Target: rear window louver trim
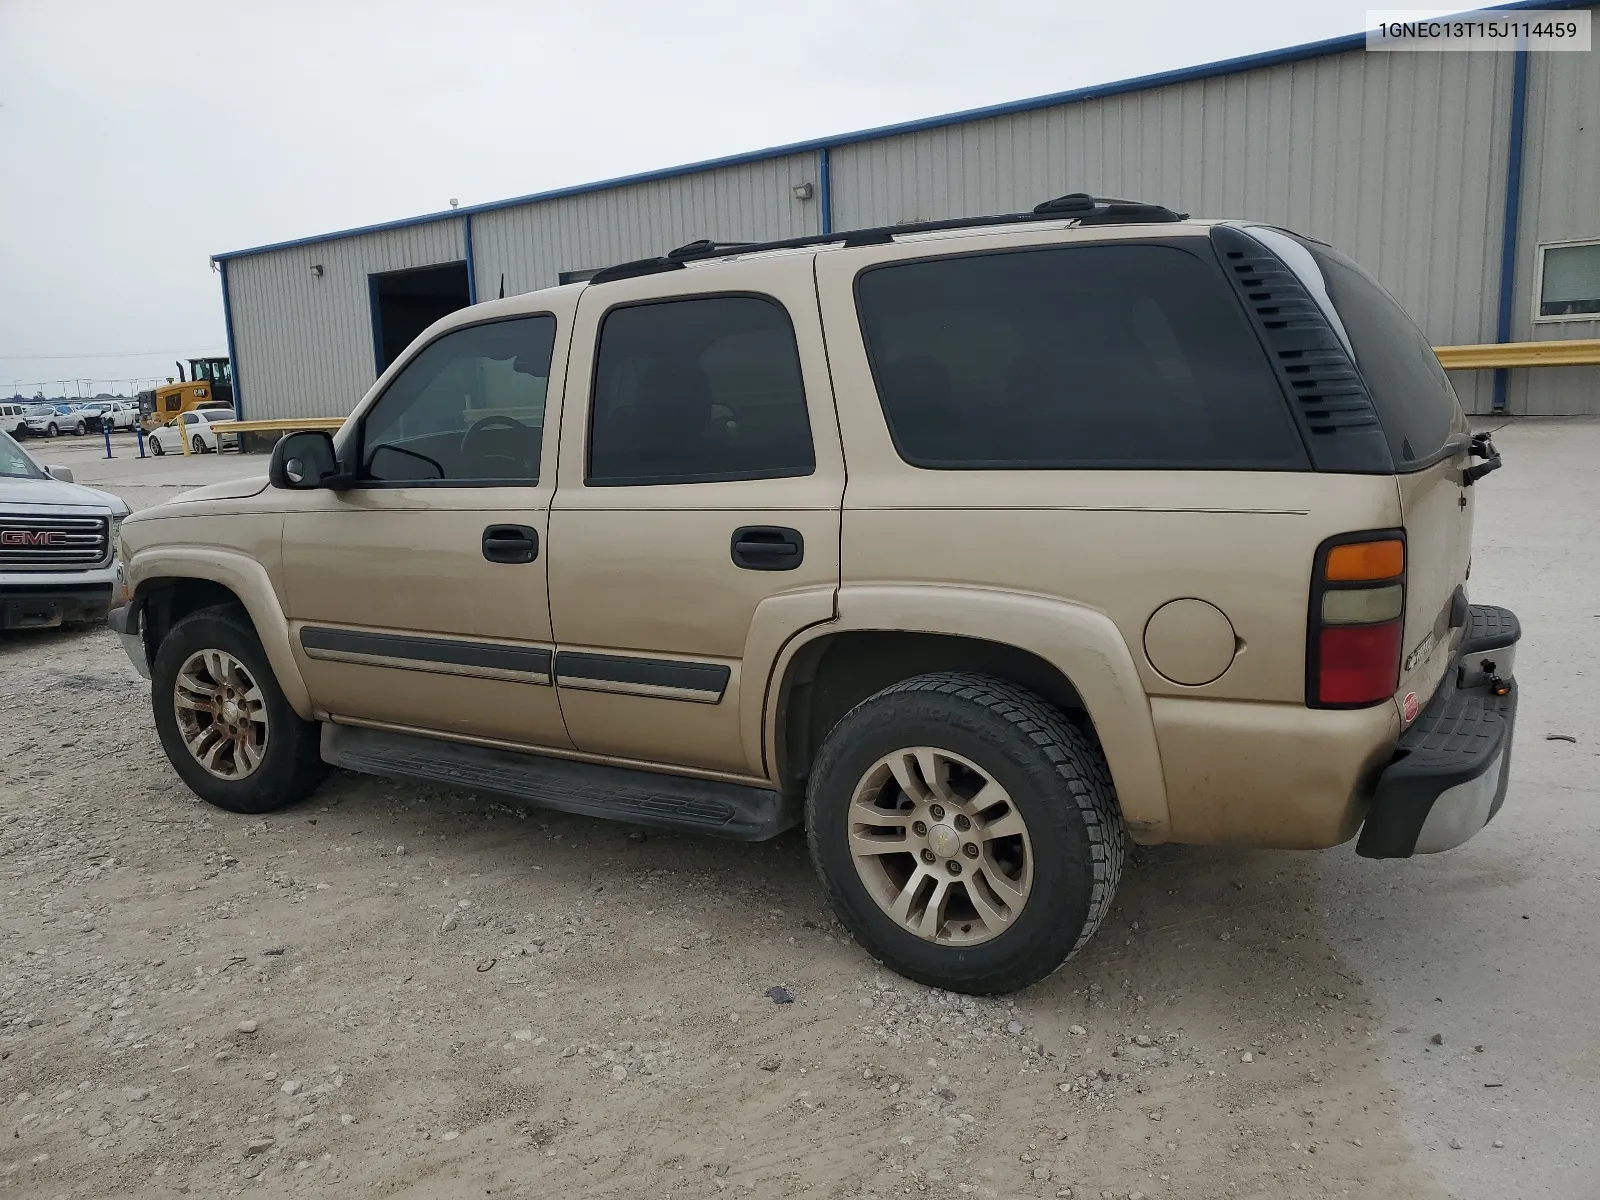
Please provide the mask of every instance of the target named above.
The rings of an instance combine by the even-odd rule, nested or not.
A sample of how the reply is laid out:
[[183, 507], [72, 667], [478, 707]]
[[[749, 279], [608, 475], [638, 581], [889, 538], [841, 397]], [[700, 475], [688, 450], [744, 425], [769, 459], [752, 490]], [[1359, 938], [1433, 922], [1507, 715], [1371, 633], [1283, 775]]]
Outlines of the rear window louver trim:
[[1301, 432], [1315, 470], [1358, 473], [1392, 473], [1393, 464], [1376, 409], [1364, 381], [1333, 327], [1298, 276], [1269, 248], [1234, 226], [1215, 226], [1210, 235], [1214, 250], [1275, 372]]

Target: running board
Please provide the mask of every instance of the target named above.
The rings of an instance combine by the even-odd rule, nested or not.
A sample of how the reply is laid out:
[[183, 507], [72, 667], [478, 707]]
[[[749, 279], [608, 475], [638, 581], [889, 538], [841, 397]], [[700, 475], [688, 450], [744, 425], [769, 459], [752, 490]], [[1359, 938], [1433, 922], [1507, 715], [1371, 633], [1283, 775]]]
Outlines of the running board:
[[423, 780], [458, 788], [495, 793], [559, 811], [658, 828], [680, 830], [743, 841], [766, 840], [801, 823], [801, 801], [764, 789], [549, 757], [382, 730], [323, 723], [320, 756], [330, 764], [353, 771], [408, 780]]

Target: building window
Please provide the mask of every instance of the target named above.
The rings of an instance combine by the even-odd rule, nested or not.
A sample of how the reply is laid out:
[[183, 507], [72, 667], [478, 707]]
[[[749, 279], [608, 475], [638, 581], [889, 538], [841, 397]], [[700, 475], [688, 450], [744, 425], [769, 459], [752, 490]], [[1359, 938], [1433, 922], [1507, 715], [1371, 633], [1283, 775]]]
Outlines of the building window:
[[1538, 278], [1536, 319], [1552, 320], [1567, 319], [1595, 319], [1600, 313], [1600, 240], [1546, 245], [1539, 248]]

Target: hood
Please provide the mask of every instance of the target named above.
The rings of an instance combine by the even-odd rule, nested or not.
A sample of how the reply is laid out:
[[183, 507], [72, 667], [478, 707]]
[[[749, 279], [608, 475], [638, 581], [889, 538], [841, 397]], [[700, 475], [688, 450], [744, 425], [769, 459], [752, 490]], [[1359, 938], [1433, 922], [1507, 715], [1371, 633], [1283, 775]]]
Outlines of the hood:
[[124, 514], [128, 513], [128, 504], [112, 494], [81, 485], [62, 482], [51, 478], [37, 479], [0, 476], [0, 509], [29, 508], [41, 505], [74, 506], [89, 507]]
[[171, 504], [190, 503], [213, 500], [249, 498], [259, 494], [268, 486], [268, 476], [260, 475], [215, 483], [182, 493], [167, 502]]

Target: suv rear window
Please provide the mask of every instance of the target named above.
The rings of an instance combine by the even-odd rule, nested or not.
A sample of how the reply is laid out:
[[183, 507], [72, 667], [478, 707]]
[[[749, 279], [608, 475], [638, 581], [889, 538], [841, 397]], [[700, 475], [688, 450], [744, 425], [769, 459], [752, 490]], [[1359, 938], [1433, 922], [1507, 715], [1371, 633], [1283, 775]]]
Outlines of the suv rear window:
[[1269, 362], [1214, 260], [1173, 246], [1130, 243], [1037, 249], [890, 264], [865, 270], [857, 281], [858, 310], [874, 376], [891, 435], [902, 458], [916, 466], [945, 469], [1158, 468], [1308, 470], [1308, 458]]
[[1327, 290], [1352, 345], [1357, 366], [1375, 406], [1397, 471], [1415, 470], [1433, 459], [1446, 444], [1460, 402], [1429, 340], [1388, 292], [1359, 265], [1325, 244], [1303, 241], [1322, 272]]

